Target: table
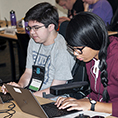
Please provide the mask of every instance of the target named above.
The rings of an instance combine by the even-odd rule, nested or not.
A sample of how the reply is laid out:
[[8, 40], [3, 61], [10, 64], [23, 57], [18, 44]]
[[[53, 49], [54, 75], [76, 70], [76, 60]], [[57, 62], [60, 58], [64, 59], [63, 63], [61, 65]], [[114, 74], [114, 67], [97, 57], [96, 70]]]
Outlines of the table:
[[[22, 111], [21, 110], [18, 106], [14, 100], [13, 103], [15, 103], [16, 106], [14, 107], [16, 108], [12, 109], [16, 111], [16, 113], [12, 115], [14, 116], [11, 118], [38, 118], [38, 117], [28, 114]], [[35, 96], [37, 100], [41, 105], [44, 104], [52, 102], [55, 102], [49, 99], [44, 98]], [[9, 103], [3, 103], [5, 104], [0, 104], [0, 110], [8, 109], [8, 107]], [[2, 118], [7, 115], [9, 114], [4, 113], [0, 113], [0, 118]], [[107, 117], [105, 118], [115, 118], [117, 117], [109, 116]], [[0, 93], [1, 91], [1, 85], [0, 87]]]
[[[14, 51], [14, 47], [13, 42], [17, 42], [16, 43], [18, 47], [18, 40], [16, 35], [14, 35], [4, 34], [4, 31], [0, 32], [0, 38], [8, 41], [10, 54], [11, 68], [12, 81], [15, 81], [16, 83], [16, 74], [15, 61]], [[25, 30], [21, 28], [17, 28], [19, 29], [16, 31], [23, 33], [25, 33]], [[4, 22], [3, 21], [3, 23], [4, 23]]]
[[11, 67], [12, 77], [12, 81], [16, 81], [16, 72], [15, 69], [16, 71], [15, 66], [15, 60], [13, 48], [13, 43], [14, 41], [17, 42], [17, 37], [15, 36], [3, 34], [0, 34], [0, 38], [3, 39], [7, 40], [9, 45], [10, 55]]
[[[17, 111], [15, 112], [17, 113], [13, 114], [12, 118], [38, 118], [38, 117], [31, 115], [21, 111], [20, 109], [15, 102], [16, 101], [12, 101], [16, 104], [16, 106], [13, 110]], [[41, 105], [44, 104], [52, 102], [52, 100], [47, 99], [39, 97], [36, 97], [36, 98]], [[0, 104], [0, 110], [7, 109], [8, 109], [8, 107], [9, 103], [3, 103], [5, 104]], [[0, 118], [2, 118], [7, 115], [9, 114], [6, 113], [1, 113], [0, 116]], [[117, 117], [109, 116], [107, 117], [105, 118], [115, 118]]]

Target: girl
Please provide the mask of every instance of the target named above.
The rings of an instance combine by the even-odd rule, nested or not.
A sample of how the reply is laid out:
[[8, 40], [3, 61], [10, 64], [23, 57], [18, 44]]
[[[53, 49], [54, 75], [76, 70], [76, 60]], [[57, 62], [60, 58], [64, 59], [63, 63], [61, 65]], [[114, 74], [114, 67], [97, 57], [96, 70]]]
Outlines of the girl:
[[88, 12], [81, 12], [72, 19], [69, 24], [67, 28], [66, 38], [68, 45], [68, 46], [73, 52], [77, 59], [86, 62], [86, 66], [87, 72], [89, 78], [91, 90], [91, 93], [85, 98], [77, 100], [78, 99], [71, 98], [67, 98], [59, 97], [55, 103], [59, 109], [64, 109], [68, 107], [70, 108], [66, 109], [69, 111], [74, 109], [81, 110], [90, 110], [102, 112], [110, 113], [114, 116], [118, 116], [118, 107], [117, 109], [118, 103], [118, 91], [117, 93], [118, 87], [118, 38], [112, 36], [108, 38], [107, 28], [106, 30], [105, 24], [102, 19], [98, 16], [92, 13]]

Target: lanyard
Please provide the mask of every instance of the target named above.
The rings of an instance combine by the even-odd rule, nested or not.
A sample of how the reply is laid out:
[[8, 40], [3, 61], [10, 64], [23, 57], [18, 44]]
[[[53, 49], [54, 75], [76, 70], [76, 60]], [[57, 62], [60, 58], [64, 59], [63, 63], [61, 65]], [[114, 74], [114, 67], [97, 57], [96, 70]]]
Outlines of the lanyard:
[[[38, 52], [36, 56], [36, 58], [34, 64], [35, 65], [40, 51], [42, 46], [42, 44], [41, 44], [38, 50]], [[50, 53], [46, 60], [45, 64], [45, 66], [47, 62], [52, 50], [54, 46], [54, 42], [53, 45], [50, 51]]]
[[39, 53], [40, 49], [41, 51], [42, 44], [41, 44], [38, 50], [38, 51], [34, 64], [35, 66]]

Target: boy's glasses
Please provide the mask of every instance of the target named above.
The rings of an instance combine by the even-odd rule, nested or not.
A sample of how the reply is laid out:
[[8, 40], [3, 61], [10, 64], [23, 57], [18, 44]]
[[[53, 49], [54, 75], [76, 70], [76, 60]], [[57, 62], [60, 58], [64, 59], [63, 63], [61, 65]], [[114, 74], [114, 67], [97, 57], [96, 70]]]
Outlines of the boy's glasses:
[[83, 53], [82, 50], [86, 47], [84, 46], [81, 48], [75, 48], [67, 44], [68, 50], [70, 53], [74, 54], [75, 51], [77, 54], [82, 54]]
[[38, 31], [38, 29], [43, 27], [45, 26], [32, 26], [34, 27], [27, 26], [26, 29], [27, 31], [31, 31], [32, 28], [34, 31]]

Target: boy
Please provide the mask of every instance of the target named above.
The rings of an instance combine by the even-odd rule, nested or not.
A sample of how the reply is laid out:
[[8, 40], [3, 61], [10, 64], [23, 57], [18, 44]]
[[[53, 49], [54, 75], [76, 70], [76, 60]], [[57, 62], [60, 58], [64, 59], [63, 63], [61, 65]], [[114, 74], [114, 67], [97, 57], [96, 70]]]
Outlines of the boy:
[[[45, 92], [48, 94], [50, 93], [50, 86], [54, 85], [65, 84], [68, 80], [72, 79], [71, 70], [74, 64], [74, 60], [72, 56], [68, 53], [65, 40], [62, 35], [58, 34], [56, 30], [57, 30], [58, 26], [58, 14], [56, 8], [50, 4], [46, 2], [45, 2], [38, 4], [31, 8], [26, 14], [25, 19], [28, 23], [27, 31], [29, 29], [31, 38], [29, 42], [28, 49], [27, 58], [26, 69], [24, 73], [21, 77], [18, 83], [12, 82], [8, 83], [15, 86], [23, 87], [22, 88], [26, 87], [34, 92], [34, 95], [42, 97], [42, 93]], [[3, 85], [2, 90], [5, 94], [6, 92]]]

